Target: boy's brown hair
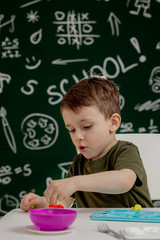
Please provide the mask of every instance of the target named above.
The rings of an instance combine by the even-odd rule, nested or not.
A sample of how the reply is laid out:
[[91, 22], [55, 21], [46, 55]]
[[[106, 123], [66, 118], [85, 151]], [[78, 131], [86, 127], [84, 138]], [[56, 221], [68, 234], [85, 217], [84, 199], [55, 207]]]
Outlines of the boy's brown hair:
[[104, 115], [106, 119], [110, 117], [113, 113], [117, 113], [120, 114], [120, 108], [119, 91], [117, 86], [111, 81], [105, 79], [101, 77], [90, 77], [92, 78], [87, 78], [82, 80], [76, 84], [71, 88], [69, 90], [66, 94], [61, 104], [61, 105], [60, 109], [62, 113], [63, 108], [67, 107], [71, 109], [77, 113], [82, 106], [87, 106], [96, 105], [100, 111]]

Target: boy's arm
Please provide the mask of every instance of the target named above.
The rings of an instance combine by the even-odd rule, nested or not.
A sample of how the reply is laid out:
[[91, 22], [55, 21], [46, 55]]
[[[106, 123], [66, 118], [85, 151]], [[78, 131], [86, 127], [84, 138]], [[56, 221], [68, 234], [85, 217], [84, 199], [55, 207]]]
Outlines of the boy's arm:
[[109, 171], [86, 175], [73, 177], [75, 180], [77, 191], [82, 191], [97, 192], [109, 194], [119, 194], [127, 192], [132, 188], [135, 183], [137, 176], [135, 172], [133, 170], [129, 169], [124, 169], [120, 170], [117, 170]]
[[119, 194], [127, 192], [132, 188], [135, 183], [137, 176], [135, 172], [133, 170], [129, 169], [121, 169], [123, 170], [118, 170], [108, 171], [92, 174], [77, 176], [70, 177], [66, 179], [55, 180], [50, 183], [45, 192], [45, 196], [48, 202], [56, 203], [58, 198], [60, 202], [64, 199], [70, 197], [73, 193], [77, 191], [96, 192], [110, 194]]

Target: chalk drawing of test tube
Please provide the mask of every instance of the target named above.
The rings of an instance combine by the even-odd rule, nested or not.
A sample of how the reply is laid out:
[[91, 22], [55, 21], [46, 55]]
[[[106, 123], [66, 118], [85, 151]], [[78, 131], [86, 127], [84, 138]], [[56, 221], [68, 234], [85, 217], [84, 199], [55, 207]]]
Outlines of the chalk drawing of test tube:
[[0, 112], [0, 117], [2, 117], [2, 124], [5, 136], [10, 147], [15, 154], [17, 151], [15, 140], [11, 129], [8, 121], [6, 117], [7, 113], [6, 109], [3, 107], [1, 107]]

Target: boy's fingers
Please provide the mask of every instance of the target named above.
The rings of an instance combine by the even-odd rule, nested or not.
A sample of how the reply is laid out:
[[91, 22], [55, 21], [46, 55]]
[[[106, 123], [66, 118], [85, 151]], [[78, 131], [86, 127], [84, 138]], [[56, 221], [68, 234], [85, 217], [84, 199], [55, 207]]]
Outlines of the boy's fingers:
[[48, 186], [47, 189], [45, 191], [45, 197], [48, 202], [49, 203], [50, 203], [52, 192]]
[[54, 192], [53, 192], [50, 198], [49, 203], [56, 204], [57, 204], [57, 202], [58, 194]]
[[48, 193], [47, 195], [45, 190], [45, 197], [48, 203], [50, 203], [50, 196], [49, 198]]
[[58, 194], [57, 200], [61, 201], [65, 200], [63, 199], [65, 198], [63, 194]]

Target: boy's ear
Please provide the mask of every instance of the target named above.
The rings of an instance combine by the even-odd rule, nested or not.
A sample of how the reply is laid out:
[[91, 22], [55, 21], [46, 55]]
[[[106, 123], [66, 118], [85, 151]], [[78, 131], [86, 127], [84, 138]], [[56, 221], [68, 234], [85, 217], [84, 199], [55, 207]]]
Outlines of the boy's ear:
[[117, 132], [115, 131], [119, 128], [121, 121], [121, 116], [117, 113], [115, 113], [111, 115], [110, 120], [110, 132]]

